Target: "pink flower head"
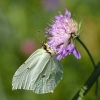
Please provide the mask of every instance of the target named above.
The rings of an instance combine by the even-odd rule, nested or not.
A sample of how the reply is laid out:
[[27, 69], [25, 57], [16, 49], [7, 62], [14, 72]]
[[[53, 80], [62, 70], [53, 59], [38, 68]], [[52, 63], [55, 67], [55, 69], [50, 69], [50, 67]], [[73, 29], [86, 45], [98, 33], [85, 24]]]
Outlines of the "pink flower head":
[[[53, 21], [53, 22], [50, 29], [46, 29], [46, 31], [48, 38], [49, 42], [48, 40], [48, 45], [58, 54], [57, 59], [58, 60], [60, 60], [66, 56], [73, 53], [77, 59], [80, 59], [81, 57], [79, 53], [76, 49], [74, 45], [74, 38], [78, 36], [77, 31], [78, 33], [78, 26], [76, 22], [71, 18], [71, 14], [66, 8], [65, 11], [65, 15], [60, 14], [57, 16], [55, 16], [55, 19], [57, 20]], [[52, 35], [49, 35], [50, 34]]]

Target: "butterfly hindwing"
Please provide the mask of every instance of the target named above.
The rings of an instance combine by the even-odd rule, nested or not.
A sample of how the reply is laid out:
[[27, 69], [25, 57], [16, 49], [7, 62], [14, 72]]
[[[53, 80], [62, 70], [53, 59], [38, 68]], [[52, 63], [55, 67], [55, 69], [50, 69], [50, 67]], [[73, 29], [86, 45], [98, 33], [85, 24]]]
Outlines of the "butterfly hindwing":
[[62, 78], [63, 70], [63, 68], [61, 62], [56, 60], [56, 55], [51, 58], [50, 59], [46, 65], [42, 72], [35, 83], [35, 84], [32, 85], [36, 87], [35, 88], [33, 91], [36, 93], [44, 93], [53, 92], [54, 89]]

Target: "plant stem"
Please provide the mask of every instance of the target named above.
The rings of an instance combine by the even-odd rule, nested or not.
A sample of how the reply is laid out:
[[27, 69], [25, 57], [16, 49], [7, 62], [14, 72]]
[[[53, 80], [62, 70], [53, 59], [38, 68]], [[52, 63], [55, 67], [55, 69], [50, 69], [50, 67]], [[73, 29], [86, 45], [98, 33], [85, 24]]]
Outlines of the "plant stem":
[[[76, 38], [84, 48], [88, 54], [93, 65], [96, 70], [96, 66], [92, 56], [89, 51], [85, 45], [79, 38], [79, 37]], [[98, 90], [98, 80], [96, 80], [96, 87], [95, 92], [95, 96], [97, 96]]]
[[70, 100], [82, 100], [83, 98], [88, 92], [91, 88], [94, 83], [98, 78], [100, 74], [100, 62], [99, 62], [95, 69], [90, 76], [83, 86], [77, 93], [73, 98], [73, 99]]
[[79, 38], [79, 37], [76, 38], [84, 48], [88, 54], [92, 63], [95, 69], [96, 66], [92, 56], [87, 48], [84, 44]]
[[[85, 45], [79, 38], [78, 36], [77, 39], [84, 48], [88, 54], [93, 65], [95, 69], [96, 67], [96, 65], [94, 61], [92, 56], [89, 51]], [[95, 96], [97, 96], [98, 90], [98, 80], [97, 78], [96, 83]]]

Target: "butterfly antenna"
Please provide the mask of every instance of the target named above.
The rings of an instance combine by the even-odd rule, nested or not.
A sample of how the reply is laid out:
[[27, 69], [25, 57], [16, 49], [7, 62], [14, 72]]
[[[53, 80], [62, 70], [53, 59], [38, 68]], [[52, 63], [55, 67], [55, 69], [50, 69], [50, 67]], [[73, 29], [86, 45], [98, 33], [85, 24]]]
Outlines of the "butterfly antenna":
[[37, 34], [38, 36], [38, 38], [41, 44], [43, 45], [44, 43], [45, 42], [41, 40], [40, 31], [40, 29]]
[[41, 44], [40, 32], [40, 30], [37, 32], [38, 38]]

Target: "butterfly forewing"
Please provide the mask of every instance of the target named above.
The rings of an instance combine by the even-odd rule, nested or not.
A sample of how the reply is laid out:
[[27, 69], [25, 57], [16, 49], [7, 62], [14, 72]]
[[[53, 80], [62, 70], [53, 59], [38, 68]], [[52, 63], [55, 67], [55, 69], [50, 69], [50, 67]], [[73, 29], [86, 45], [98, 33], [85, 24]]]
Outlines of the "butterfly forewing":
[[62, 79], [63, 67], [61, 63], [61, 62], [56, 60], [56, 55], [55, 55], [51, 57], [50, 54], [43, 49], [39, 49], [31, 55], [26, 61], [24, 64], [22, 64], [16, 72], [13, 78], [12, 85], [13, 89], [22, 89], [33, 90], [35, 93], [40, 94], [44, 93], [53, 92], [54, 89], [60, 80]]
[[[47, 63], [50, 58], [50, 55], [48, 53], [44, 53], [46, 52], [42, 49], [40, 49], [38, 50], [31, 55], [26, 61], [24, 64], [22, 64], [16, 72], [14, 76], [13, 77], [12, 85], [13, 89], [19, 89], [24, 88], [25, 89], [29, 89], [29, 87], [28, 87], [31, 83], [32, 81], [33, 83], [43, 69], [44, 66], [45, 68], [45, 63]], [[42, 59], [44, 61], [43, 65], [41, 65], [42, 63]]]

